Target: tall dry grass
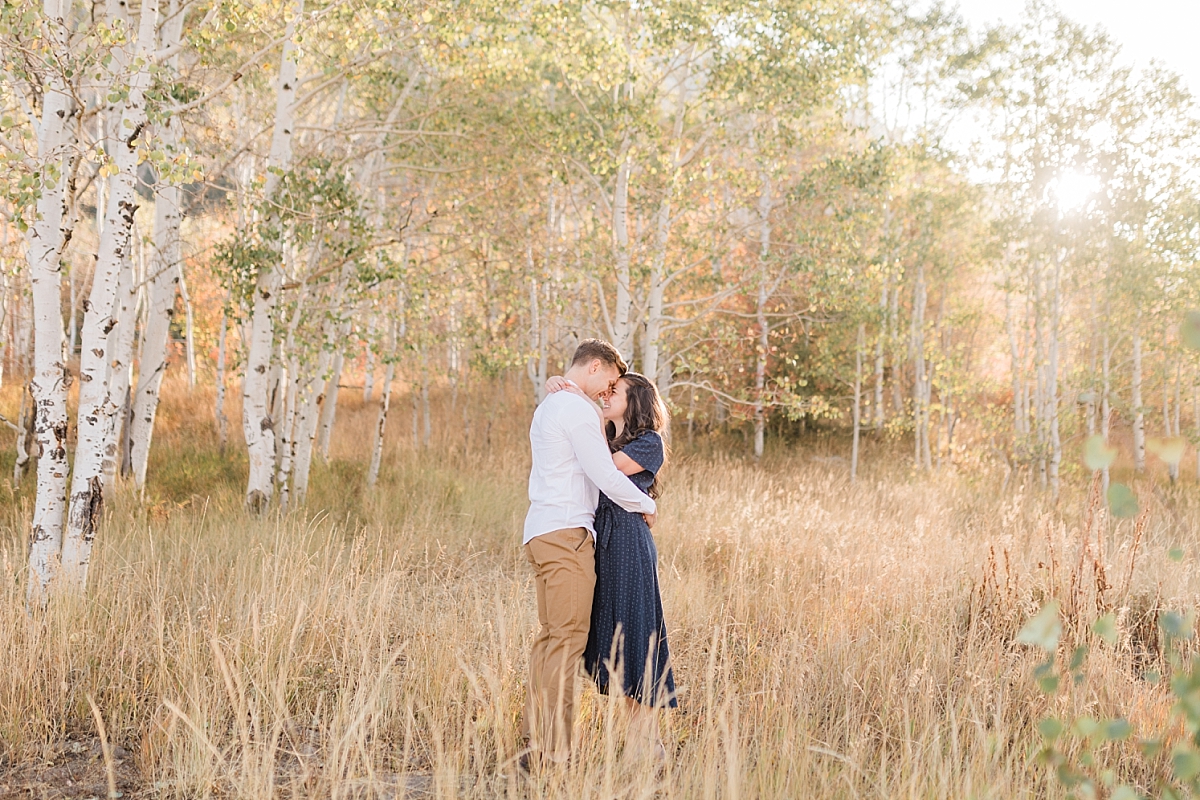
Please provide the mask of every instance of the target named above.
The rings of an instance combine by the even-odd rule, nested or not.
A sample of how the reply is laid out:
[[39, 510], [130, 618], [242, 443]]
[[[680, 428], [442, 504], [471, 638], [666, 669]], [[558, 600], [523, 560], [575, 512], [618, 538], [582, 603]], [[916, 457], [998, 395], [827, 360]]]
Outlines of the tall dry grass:
[[[1149, 514], [1137, 523], [1109, 521], [1082, 485], [1054, 505], [1033, 490], [1000, 490], [997, 475], [944, 470], [928, 480], [889, 465], [885, 449], [868, 450], [864, 476], [852, 487], [840, 463], [813, 459], [802, 442], [753, 465], [708, 441], [705, 455], [674, 454], [657, 529], [662, 584], [681, 707], [663, 718], [670, 765], [661, 775], [623, 752], [620, 710], [588, 689], [583, 696], [578, 756], [567, 771], [523, 778], [515, 768], [517, 722], [535, 616], [531, 576], [518, 547], [528, 458], [522, 439], [529, 409], [512, 391], [440, 398], [431, 448], [414, 446], [407, 404], [397, 401], [381, 484], [367, 492], [362, 481], [374, 411], [343, 395], [333, 464], [318, 466], [305, 512], [252, 520], [239, 510], [244, 467], [238, 446], [218, 456], [205, 392], [189, 395], [176, 385], [167, 399], [146, 499], [122, 486], [110, 506], [86, 598], [60, 598], [44, 613], [29, 613], [22, 599], [27, 493], [0, 495], [7, 519], [0, 535], [0, 756], [0, 773], [59, 758], [64, 742], [97, 737], [97, 710], [109, 747], [126, 750], [124, 786], [167, 797], [666, 797], [670, 798], [1055, 796], [1060, 790], [1028, 758], [1044, 713], [1124, 714], [1148, 734], [1166, 724], [1169, 701], [1141, 672], [1162, 660], [1153, 620], [1158, 608], [1195, 603], [1195, 553], [1175, 564], [1168, 547], [1194, 547], [1198, 508], [1185, 491], [1143, 491]], [[1069, 638], [1106, 609], [1118, 611], [1122, 639], [1115, 648], [1094, 648], [1085, 683], [1051, 699], [1037, 692], [1031, 676], [1038, 657], [1012, 641], [1021, 623], [1051, 596], [1065, 601]], [[1163, 768], [1117, 743], [1106, 753], [1121, 774], [1146, 786]]]

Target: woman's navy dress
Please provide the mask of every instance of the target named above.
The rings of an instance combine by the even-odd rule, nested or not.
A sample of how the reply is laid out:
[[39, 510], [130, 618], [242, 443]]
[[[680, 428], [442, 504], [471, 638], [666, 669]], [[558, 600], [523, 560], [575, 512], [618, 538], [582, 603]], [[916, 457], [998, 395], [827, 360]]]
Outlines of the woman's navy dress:
[[[596, 544], [595, 563], [596, 579], [589, 637], [584, 655], [586, 669], [595, 680], [601, 693], [609, 693], [610, 669], [617, 670], [624, 694], [645, 705], [677, 707], [675, 688], [670, 664], [666, 629], [657, 575], [657, 550], [650, 530], [641, 514], [625, 511], [601, 493], [595, 518]], [[633, 483], [646, 493], [664, 461], [664, 445], [658, 433], [648, 430], [620, 450], [646, 470], [629, 477]]]

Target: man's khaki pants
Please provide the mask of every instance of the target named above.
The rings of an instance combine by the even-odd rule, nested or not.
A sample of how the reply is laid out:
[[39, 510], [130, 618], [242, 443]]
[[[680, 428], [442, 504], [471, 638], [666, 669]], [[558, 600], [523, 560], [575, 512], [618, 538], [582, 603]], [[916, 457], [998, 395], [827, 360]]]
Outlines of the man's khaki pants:
[[595, 550], [591, 533], [582, 527], [554, 531], [536, 537], [525, 545], [525, 553], [535, 572], [538, 617], [540, 628], [532, 648], [527, 699], [521, 729], [531, 749], [556, 762], [565, 761], [569, 755], [575, 716], [576, 677], [588, 637], [595, 582]]

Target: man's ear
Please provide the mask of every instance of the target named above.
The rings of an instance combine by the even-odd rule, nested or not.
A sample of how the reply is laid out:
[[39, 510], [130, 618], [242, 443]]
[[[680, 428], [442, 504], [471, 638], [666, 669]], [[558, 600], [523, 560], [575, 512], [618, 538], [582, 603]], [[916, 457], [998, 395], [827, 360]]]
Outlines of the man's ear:
[[603, 365], [601, 359], [594, 359], [590, 366], [589, 373], [591, 374], [595, 374], [601, 369]]

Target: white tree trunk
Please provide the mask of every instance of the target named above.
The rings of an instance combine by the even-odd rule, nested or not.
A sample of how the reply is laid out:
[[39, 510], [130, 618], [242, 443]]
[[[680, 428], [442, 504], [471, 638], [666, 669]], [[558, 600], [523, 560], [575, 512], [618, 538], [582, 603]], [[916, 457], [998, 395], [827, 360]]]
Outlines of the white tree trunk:
[[1139, 322], [1135, 324], [1132, 336], [1132, 365], [1131, 388], [1131, 404], [1133, 415], [1133, 423], [1132, 427], [1135, 470], [1140, 473], [1145, 471], [1145, 420], [1142, 393], [1143, 366], [1142, 361], [1142, 345]]
[[1050, 449], [1049, 460], [1049, 482], [1053, 496], [1058, 497], [1060, 487], [1060, 468], [1062, 456], [1059, 407], [1060, 333], [1062, 321], [1062, 268], [1065, 255], [1061, 254], [1056, 256], [1051, 290], [1050, 329], [1048, 338], [1047, 393], [1047, 417]]
[[30, 390], [27, 386], [22, 393], [16, 435], [16, 457], [14, 463], [12, 479], [12, 486], [14, 490], [18, 488], [27, 470], [31, 454], [30, 450], [34, 440], [33, 418], [34, 413]]
[[[539, 404], [545, 399], [546, 393], [545, 385], [548, 378], [547, 330], [542, 318], [539, 299], [540, 287], [537, 277], [530, 277], [530, 338], [531, 354], [527, 361], [526, 370], [534, 391], [535, 400]], [[527, 249], [527, 261], [532, 271], [532, 253]]]
[[631, 145], [627, 137], [622, 146], [612, 205], [612, 229], [614, 256], [614, 271], [616, 279], [616, 299], [613, 314], [613, 344], [627, 361], [632, 360], [633, 340], [632, 301], [630, 263], [630, 246], [628, 226], [628, 197], [630, 173], [632, 166], [630, 155]]
[[105, 461], [117, 457], [110, 431], [116, 411], [109, 394], [110, 372], [107, 362], [110, 334], [116, 324], [113, 313], [122, 261], [129, 257], [133, 221], [137, 206], [136, 188], [139, 144], [148, 126], [144, 94], [150, 83], [152, 62], [157, 40], [158, 0], [145, 0], [142, 6], [137, 39], [130, 62], [133, 70], [121, 109], [121, 120], [112, 138], [115, 173], [110, 180], [108, 206], [81, 333], [80, 382], [76, 453], [73, 465], [67, 526], [63, 542], [62, 566], [64, 578], [82, 590], [86, 582], [93, 542], [102, 517]]
[[[300, 406], [295, 425], [294, 443], [295, 459], [292, 479], [295, 505], [303, 505], [306, 500], [314, 442], [327, 398], [323, 390], [327, 384], [334, 357], [333, 351], [338, 345], [337, 338], [343, 327], [340, 322], [327, 318], [323, 324], [323, 345], [318, 355], [315, 371], [302, 386], [299, 400]], [[351, 275], [350, 263], [341, 272], [335, 291], [335, 301], [345, 296]]]
[[[131, 465], [136, 487], [140, 491], [144, 489], [149, 455], [161, 386], [167, 367], [170, 326], [180, 274], [182, 193], [180, 186], [160, 181], [156, 185], [154, 226], [152, 235], [153, 253], [148, 275], [144, 276], [146, 301], [136, 389], [133, 393], [130, 425]], [[173, 115], [161, 125], [158, 132], [160, 148], [169, 153], [177, 149], [182, 141], [182, 123]], [[174, 47], [180, 40], [184, 15], [173, 1], [170, 16], [163, 25], [162, 38], [164, 47]], [[177, 68], [177, 56], [167, 61], [168, 74], [174, 75]], [[217, 392], [224, 394], [222, 385]]]
[[874, 390], [872, 410], [873, 426], [876, 434], [882, 433], [885, 422], [884, 397], [885, 354], [884, 345], [886, 334], [886, 320], [888, 301], [890, 273], [890, 263], [885, 271], [880, 303], [880, 315], [879, 330], [875, 345], [874, 372]]
[[341, 346], [350, 332], [349, 324], [344, 324], [339, 330], [337, 349], [334, 355], [332, 369], [324, 391], [324, 400], [317, 443], [317, 447], [323, 461], [328, 463], [330, 459], [330, 447], [332, 431], [335, 423], [339, 393], [340, 383], [344, 365], [344, 353]]
[[216, 366], [216, 393], [214, 411], [220, 454], [224, 454], [227, 443], [227, 419], [224, 409], [226, 390], [226, 364], [228, 325], [227, 314], [223, 308], [218, 337], [218, 348]]
[[302, 506], [306, 500], [312, 458], [313, 446], [325, 399], [323, 391], [332, 359], [331, 354], [324, 350], [319, 355], [315, 374], [305, 382], [301, 390], [300, 405], [295, 424], [296, 430], [294, 437], [295, 462], [293, 468], [293, 487], [294, 503], [298, 506]]
[[647, 298], [645, 334], [643, 344], [642, 372], [649, 378], [658, 382], [664, 397], [669, 390], [670, 365], [662, 365], [664, 374], [660, 376], [660, 341], [662, 334], [666, 273], [667, 248], [671, 230], [671, 217], [674, 195], [684, 159], [682, 149], [688, 77], [686, 73], [678, 86], [678, 100], [674, 118], [673, 139], [675, 144], [670, 173], [657, 213], [654, 248], [651, 260], [650, 281]]
[[766, 403], [766, 374], [768, 363], [770, 336], [770, 326], [766, 311], [769, 298], [768, 283], [768, 265], [771, 232], [770, 213], [772, 205], [772, 185], [769, 175], [764, 171], [761, 177], [762, 182], [758, 206], [760, 228], [759, 279], [756, 307], [756, 320], [758, 332], [755, 372], [754, 430], [753, 453], [756, 460], [761, 459], [765, 445]]
[[[1180, 364], [1177, 354], [1175, 362], [1174, 399], [1173, 414], [1171, 410], [1171, 387], [1170, 364], [1165, 364], [1164, 379], [1164, 426], [1167, 437], [1180, 437], [1180, 407], [1181, 403], [1180, 388]], [[1173, 484], [1178, 481], [1180, 468], [1180, 461], [1168, 462], [1169, 481]], [[1170, 352], [1164, 340], [1164, 354]]]
[[376, 484], [380, 469], [384, 445], [387, 419], [390, 408], [390, 400], [395, 372], [395, 360], [394, 353], [397, 336], [394, 323], [390, 329], [389, 342], [389, 348], [390, 354], [387, 360], [381, 398], [373, 438], [372, 455], [366, 481], [368, 487], [372, 487]]
[[[1111, 423], [1111, 367], [1112, 349], [1109, 343], [1109, 336], [1107, 326], [1102, 326], [1102, 382], [1100, 402], [1100, 432], [1107, 442], [1109, 436]], [[1103, 469], [1102, 480], [1102, 489], [1106, 496], [1110, 482], [1109, 466]]]
[[108, 402], [116, 411], [113, 424], [109, 426], [109, 439], [105, 445], [105, 452], [113, 452], [113, 457], [104, 460], [103, 483], [106, 492], [111, 492], [115, 479], [120, 455], [124, 450], [123, 443], [127, 435], [126, 424], [128, 417], [139, 286], [131, 258], [127, 254], [122, 260], [114, 318], [118, 321], [108, 343], [110, 352], [107, 360], [110, 368], [110, 381]]
[[672, 181], [668, 188], [657, 212], [655, 249], [651, 263], [646, 311], [646, 324], [643, 341], [643, 351], [641, 371], [651, 380], [667, 383], [660, 379], [660, 341], [662, 333], [665, 292], [666, 251], [670, 232], [670, 217], [674, 182]]
[[[243, 391], [243, 429], [249, 457], [249, 470], [245, 501], [247, 509], [254, 513], [263, 513], [270, 505], [275, 454], [275, 430], [270, 408], [270, 377], [274, 335], [274, 315], [282, 285], [281, 264], [277, 262], [260, 272], [255, 287]], [[268, 160], [265, 193], [268, 198], [276, 193], [280, 180], [280, 173], [290, 168], [292, 159], [292, 140], [296, 108], [297, 49], [294, 40], [295, 26], [303, 11], [303, 0], [297, 0], [295, 14], [288, 24], [280, 64], [272, 142]]]
[[865, 338], [865, 325], [860, 323], [858, 327], [856, 346], [856, 366], [852, 416], [853, 432], [850, 477], [852, 483], [856, 482], [859, 462], [861, 417], [862, 371], [863, 353]]
[[[281, 392], [283, 396], [282, 412], [279, 417], [281, 421], [276, 463], [277, 474], [274, 482], [280, 493], [279, 500], [281, 511], [287, 512], [290, 502], [290, 480], [296, 452], [297, 424], [301, 387], [308, 384], [302, 377], [301, 365], [296, 346], [296, 332], [303, 317], [307, 298], [307, 285], [302, 285], [281, 349], [281, 362], [288, 364], [281, 380]], [[311, 261], [315, 263], [319, 246], [313, 246]]]
[[[35, 433], [38, 449], [37, 492], [31, 528], [29, 560], [30, 576], [27, 592], [31, 603], [44, 603], [57, 569], [62, 545], [68, 471], [67, 446], [68, 427], [67, 404], [68, 375], [63, 352], [63, 323], [61, 311], [61, 257], [68, 237], [67, 196], [67, 176], [75, 140], [74, 131], [76, 108], [71, 91], [60, 74], [52, 70], [43, 88], [42, 116], [37, 133], [38, 155], [42, 170], [42, 191], [37, 203], [37, 216], [28, 230], [26, 255], [32, 287], [34, 364], [31, 388], [35, 410]], [[43, 4], [51, 50], [65, 57], [68, 37], [64, 22], [69, 4], [64, 0], [46, 0]]]
[[185, 361], [187, 369], [187, 376], [189, 389], [194, 389], [196, 385], [196, 363], [194, 333], [194, 315], [182, 262], [177, 260], [178, 285], [185, 312]]
[[363, 397], [363, 404], [369, 403], [373, 397], [374, 383], [375, 360], [374, 343], [376, 328], [375, 318], [373, 314], [368, 318], [367, 329], [367, 345], [365, 357]]
[[[146, 283], [147, 295], [146, 321], [142, 338], [142, 351], [131, 425], [133, 472], [138, 490], [144, 489], [148, 461], [161, 386], [167, 369], [170, 325], [174, 310], [179, 275], [178, 264], [180, 253], [180, 188], [173, 185], [160, 185], [157, 190], [153, 239], [154, 247]], [[164, 126], [164, 135], [173, 126]]]
[[927, 299], [927, 290], [925, 280], [925, 268], [923, 261], [918, 263], [918, 267], [914, 292], [911, 343], [913, 355], [913, 409], [915, 450], [914, 465], [919, 469], [931, 469], [929, 461], [928, 394], [929, 377], [925, 354], [925, 314]]

